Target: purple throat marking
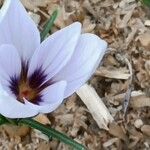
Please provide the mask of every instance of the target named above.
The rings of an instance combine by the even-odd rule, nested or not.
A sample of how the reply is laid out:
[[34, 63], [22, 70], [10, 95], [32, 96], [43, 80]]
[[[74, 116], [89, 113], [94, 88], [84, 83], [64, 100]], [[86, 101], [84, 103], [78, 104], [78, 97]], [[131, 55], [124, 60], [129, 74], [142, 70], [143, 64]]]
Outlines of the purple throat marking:
[[23, 97], [24, 95], [28, 97], [24, 97], [29, 99], [27, 99], [27, 100], [34, 104], [40, 105], [38, 104], [43, 101], [41, 91], [52, 84], [53, 84], [52, 80], [45, 82], [47, 76], [42, 68], [42, 66], [38, 68], [33, 72], [31, 76], [27, 77], [28, 69], [29, 66], [28, 63], [26, 63], [22, 62], [22, 69], [20, 75], [18, 76], [15, 75], [10, 77], [9, 86], [9, 87], [11, 91], [16, 97], [18, 101], [23, 102], [22, 96]]

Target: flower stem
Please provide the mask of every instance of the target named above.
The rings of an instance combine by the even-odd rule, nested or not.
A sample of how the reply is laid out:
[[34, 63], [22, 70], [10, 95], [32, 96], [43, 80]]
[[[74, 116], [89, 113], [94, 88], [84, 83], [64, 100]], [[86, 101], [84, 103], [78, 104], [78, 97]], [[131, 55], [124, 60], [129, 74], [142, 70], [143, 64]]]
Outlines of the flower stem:
[[54, 21], [55, 21], [58, 14], [58, 10], [55, 10], [52, 14], [52, 15], [45, 25], [43, 31], [41, 33], [41, 40], [42, 42], [45, 38], [47, 34], [48, 34], [52, 27], [54, 23]]
[[65, 135], [59, 132], [52, 128], [46, 126], [34, 120], [29, 118], [24, 118], [26, 119], [20, 119], [18, 122], [18, 124], [24, 124], [36, 129], [37, 129], [45, 134], [49, 137], [52, 137], [57, 139], [69, 145], [78, 150], [86, 150], [86, 148], [82, 145], [71, 139]]

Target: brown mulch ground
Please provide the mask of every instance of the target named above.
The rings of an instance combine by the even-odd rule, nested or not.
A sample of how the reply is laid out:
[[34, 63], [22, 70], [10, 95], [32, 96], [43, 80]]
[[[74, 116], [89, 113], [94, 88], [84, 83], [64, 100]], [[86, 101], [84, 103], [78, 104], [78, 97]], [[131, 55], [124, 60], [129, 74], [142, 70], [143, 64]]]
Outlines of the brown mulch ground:
[[[98, 68], [95, 74], [89, 82], [94, 88], [105, 104], [114, 119], [114, 122], [108, 124], [108, 131], [99, 127], [90, 112], [79, 97], [75, 94], [69, 98], [55, 111], [47, 116], [42, 116], [37, 119], [41, 122], [49, 124], [56, 129], [67, 134], [68, 136], [85, 145], [89, 150], [120, 150], [125, 149], [150, 150], [150, 8], [145, 7], [138, 0], [57, 0], [22, 0], [30, 15], [37, 24], [40, 30], [42, 30], [43, 26], [52, 13], [57, 8], [59, 11], [59, 16], [52, 31], [52, 33], [76, 21], [80, 21], [83, 25], [83, 32], [88, 32], [97, 34], [107, 41], [109, 45], [109, 50], [102, 62], [102, 66]], [[49, 141], [47, 137], [35, 130], [28, 130], [28, 128], [17, 129], [14, 127], [9, 127], [5, 126], [0, 128], [0, 149], [5, 150], [53, 150], [67, 150], [70, 148], [64, 144], [54, 140]], [[123, 108], [122, 104], [125, 97], [129, 98], [131, 95], [131, 98], [126, 117], [126, 121], [124, 118]], [[11, 130], [15, 130], [15, 136]]]

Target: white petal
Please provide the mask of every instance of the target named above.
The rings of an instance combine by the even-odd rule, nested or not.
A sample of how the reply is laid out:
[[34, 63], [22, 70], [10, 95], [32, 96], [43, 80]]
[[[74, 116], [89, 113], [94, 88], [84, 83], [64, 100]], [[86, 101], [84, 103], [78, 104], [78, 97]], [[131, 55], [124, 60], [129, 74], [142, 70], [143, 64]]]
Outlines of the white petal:
[[42, 66], [43, 69], [48, 76], [47, 75], [47, 80], [48, 80], [52, 77], [64, 66], [65, 66], [68, 61], [71, 57], [72, 55], [80, 35], [81, 29], [81, 24], [77, 22], [55, 33], [45, 40], [41, 45], [35, 52], [31, 60], [31, 62], [29, 66], [29, 70], [28, 75], [29, 76], [38, 68]]
[[29, 16], [28, 15], [25, 9], [22, 5], [20, 1], [21, 0], [5, 0], [4, 5], [3, 5], [1, 10], [0, 11], [0, 45], [3, 44], [11, 44], [15, 46], [19, 52], [20, 56], [22, 56], [24, 60], [29, 59], [33, 53], [36, 48], [40, 45], [40, 35], [38, 30], [36, 26]]
[[93, 34], [87, 34], [89, 33], [81, 35], [79, 42], [71, 59], [63, 69], [55, 76], [53, 80], [57, 81], [62, 80], [66, 80], [67, 82], [67, 87], [65, 93], [65, 97], [67, 97], [69, 96], [78, 89], [81, 85], [85, 83], [95, 71], [104, 55], [107, 47], [107, 43], [103, 40], [102, 40], [97, 36]]
[[4, 45], [1, 45], [0, 48], [0, 66], [4, 69], [8, 76], [20, 75], [21, 69], [21, 60], [16, 48], [14, 46], [10, 45], [6, 45], [8, 44]]
[[33, 107], [32, 108], [18, 101], [12, 97], [10, 96], [5, 92], [1, 86], [0, 87], [0, 114], [1, 114], [6, 117], [11, 118], [23, 118], [30, 117], [34, 116], [38, 114], [37, 110]]
[[47, 113], [51, 112], [57, 108], [62, 102], [64, 98], [64, 93], [66, 86], [67, 82], [66, 84], [66, 81], [61, 81], [59, 82], [58, 82], [48, 87], [42, 91], [42, 100], [44, 101], [39, 104], [41, 105], [36, 105], [26, 100], [25, 102], [26, 104], [27, 105], [31, 107], [33, 107], [37, 109], [39, 113]]
[[21, 60], [19, 55], [15, 47], [11, 45], [1, 45], [0, 48], [0, 81], [4, 88], [8, 92], [10, 91], [8, 87], [9, 85], [10, 78], [17, 77], [19, 77], [21, 72]]

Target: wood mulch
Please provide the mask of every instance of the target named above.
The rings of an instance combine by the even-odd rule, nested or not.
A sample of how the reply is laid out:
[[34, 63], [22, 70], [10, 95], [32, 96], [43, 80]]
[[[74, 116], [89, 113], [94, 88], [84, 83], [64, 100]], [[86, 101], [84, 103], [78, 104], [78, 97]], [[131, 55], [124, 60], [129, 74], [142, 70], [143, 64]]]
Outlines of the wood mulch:
[[[41, 31], [45, 23], [55, 9], [59, 9], [59, 15], [52, 30], [52, 33], [76, 21], [80, 21], [83, 25], [82, 33], [86, 33], [87, 32], [96, 34], [108, 42], [108, 50], [100, 66], [87, 84], [66, 100], [64, 102], [57, 110], [47, 116], [41, 115], [36, 118], [40, 122], [48, 125], [66, 134], [70, 137], [86, 146], [90, 150], [125, 150], [129, 149], [144, 150], [150, 150], [150, 9], [143, 5], [137, 0], [22, 0], [23, 3], [30, 15], [38, 26]], [[66, 145], [55, 140], [50, 140], [44, 135], [36, 130], [30, 129], [25, 127], [19, 128], [5, 125], [0, 128], [0, 149], [5, 150], [68, 150], [71, 148]], [[100, 102], [100, 106], [95, 105]], [[89, 94], [88, 97], [85, 93]], [[90, 100], [93, 104], [89, 103]]]

